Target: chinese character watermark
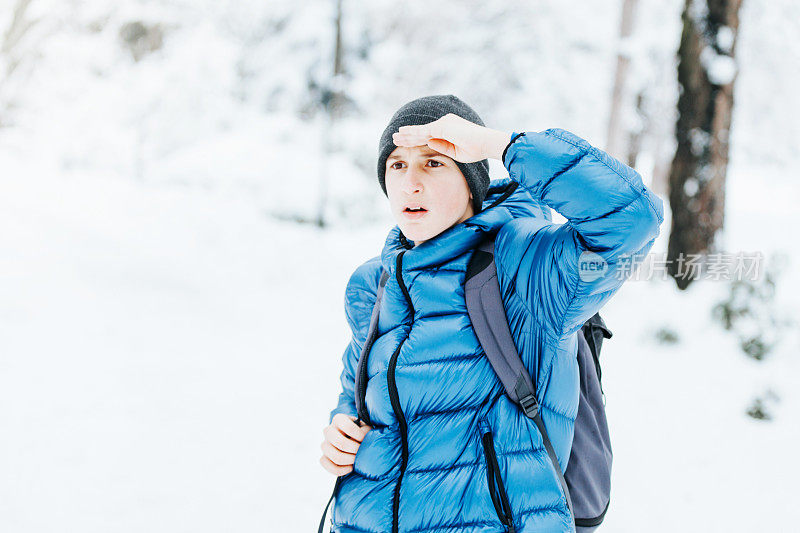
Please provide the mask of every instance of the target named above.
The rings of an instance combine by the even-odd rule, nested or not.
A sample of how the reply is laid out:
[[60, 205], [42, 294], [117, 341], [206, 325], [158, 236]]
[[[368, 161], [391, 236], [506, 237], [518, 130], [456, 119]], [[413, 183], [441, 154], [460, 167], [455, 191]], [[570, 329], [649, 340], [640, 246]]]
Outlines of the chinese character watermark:
[[[697, 280], [728, 281], [757, 280], [762, 270], [763, 256], [762, 252], [747, 252], [741, 251], [736, 253], [728, 252], [718, 252], [707, 254], [687, 254], [681, 253], [674, 259], [668, 259], [666, 252], [642, 255], [625, 255], [618, 258], [611, 269], [616, 279], [623, 280], [648, 280], [659, 279], [664, 280], [670, 277]], [[581, 270], [581, 279], [583, 279], [583, 270]]]

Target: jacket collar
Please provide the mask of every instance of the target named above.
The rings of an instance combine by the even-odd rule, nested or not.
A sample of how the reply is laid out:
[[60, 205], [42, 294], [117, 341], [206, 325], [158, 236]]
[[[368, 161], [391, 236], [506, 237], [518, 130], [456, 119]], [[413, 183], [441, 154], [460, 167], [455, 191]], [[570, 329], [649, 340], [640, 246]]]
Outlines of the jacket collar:
[[403, 258], [403, 270], [418, 270], [437, 267], [445, 264], [478, 245], [486, 236], [494, 234], [506, 223], [515, 218], [528, 217], [537, 217], [551, 220], [550, 209], [532, 197], [530, 193], [509, 177], [491, 181], [481, 212], [458, 224], [452, 226], [438, 235], [415, 247], [413, 241], [408, 240], [396, 224], [390, 231], [381, 254], [381, 261], [383, 266], [390, 274], [394, 273], [397, 257], [401, 252], [405, 252]]

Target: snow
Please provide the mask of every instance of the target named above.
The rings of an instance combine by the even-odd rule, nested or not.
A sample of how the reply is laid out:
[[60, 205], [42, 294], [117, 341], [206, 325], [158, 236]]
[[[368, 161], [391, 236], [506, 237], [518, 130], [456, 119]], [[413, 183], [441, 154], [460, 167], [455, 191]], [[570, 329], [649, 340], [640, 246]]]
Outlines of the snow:
[[704, 46], [700, 54], [700, 61], [708, 76], [710, 83], [718, 85], [726, 85], [732, 82], [736, 74], [737, 70], [736, 62], [731, 56], [717, 53], [711, 46]]
[[[399, 101], [419, 93], [455, 93], [476, 104], [488, 124], [514, 132], [562, 126], [601, 147], [616, 56], [617, 3], [583, 2], [581, 9], [538, 2], [508, 13], [498, 6], [452, 14], [460, 39], [441, 46], [437, 19], [423, 12], [418, 41], [402, 42], [403, 24], [389, 2], [369, 3], [349, 23], [348, 34], [375, 45], [370, 56], [354, 64], [349, 88], [363, 114], [335, 125], [329, 138], [337, 152], [322, 153], [322, 115], [304, 114], [308, 79], [326, 72], [316, 57], [328, 53], [330, 4], [189, 2], [58, 3], [32, 2], [42, 23], [24, 46], [26, 60], [0, 87], [0, 106], [7, 103], [0, 140], [0, 532], [47, 532], [308, 531], [315, 528], [334, 481], [318, 464], [323, 428], [338, 396], [342, 353], [350, 337], [343, 311], [344, 286], [355, 266], [379, 253], [392, 222], [373, 173], [377, 137]], [[769, 263], [786, 254], [772, 312], [789, 321], [775, 349], [762, 363], [743, 355], [736, 333], [724, 331], [711, 315], [712, 306], [729, 295], [726, 281], [700, 281], [681, 292], [668, 280], [630, 280], [601, 312], [615, 336], [603, 346], [603, 379], [614, 452], [612, 502], [602, 532], [722, 531], [787, 531], [793, 522], [794, 480], [800, 477], [800, 413], [798, 307], [800, 255], [788, 231], [798, 225], [795, 155], [800, 147], [797, 100], [789, 89], [800, 81], [794, 2], [745, 2], [737, 50], [739, 64], [721, 250], [762, 252]], [[650, 87], [653, 109], [674, 107], [679, 88], [672, 78], [683, 1], [639, 7], [646, 35], [637, 38], [648, 53], [632, 52], [632, 86]], [[166, 24], [164, 48], [136, 62], [119, 44], [117, 29], [129, 20]], [[324, 171], [330, 174], [327, 230], [289, 220], [316, 216], [317, 183]], [[773, 420], [756, 420], [744, 414], [761, 397]], [[675, 345], [655, 341], [662, 327], [678, 334]], [[652, 253], [665, 252], [669, 218]], [[646, 145], [640, 161], [656, 161], [655, 145]], [[675, 120], [666, 110], [651, 133]], [[280, 34], [273, 25], [285, 15], [288, 30]], [[492, 176], [504, 176], [500, 162], [491, 161]]]
[[690, 130], [689, 134], [689, 138], [691, 145], [690, 147], [693, 155], [697, 157], [701, 156], [710, 149], [710, 144], [711, 138], [709, 133], [702, 130], [701, 128], [695, 127]]
[[729, 54], [732, 52], [734, 41], [734, 34], [733, 30], [730, 26], [722, 25], [717, 29], [716, 44], [721, 51]]
[[688, 197], [692, 197], [698, 192], [699, 188], [699, 184], [697, 179], [693, 178], [690, 178], [685, 181], [684, 186], [684, 192]]

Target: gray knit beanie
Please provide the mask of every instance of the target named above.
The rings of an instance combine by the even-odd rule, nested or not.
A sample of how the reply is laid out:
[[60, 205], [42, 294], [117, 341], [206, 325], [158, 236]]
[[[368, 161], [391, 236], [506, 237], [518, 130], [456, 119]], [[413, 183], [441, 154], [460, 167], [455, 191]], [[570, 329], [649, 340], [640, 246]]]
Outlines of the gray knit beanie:
[[[436, 120], [447, 114], [452, 113], [481, 126], [485, 126], [479, 115], [469, 106], [453, 94], [426, 96], [410, 101], [396, 111], [382, 135], [379, 144], [379, 153], [377, 169], [379, 182], [383, 190], [384, 194], [388, 196], [385, 183], [385, 167], [388, 156], [397, 148], [392, 139], [392, 134], [398, 131], [399, 127], [409, 125], [422, 125]], [[490, 181], [488, 160], [484, 159], [479, 161], [470, 163], [462, 163], [454, 160], [465, 178], [473, 197], [473, 206], [475, 215], [481, 211], [483, 201], [486, 195]]]

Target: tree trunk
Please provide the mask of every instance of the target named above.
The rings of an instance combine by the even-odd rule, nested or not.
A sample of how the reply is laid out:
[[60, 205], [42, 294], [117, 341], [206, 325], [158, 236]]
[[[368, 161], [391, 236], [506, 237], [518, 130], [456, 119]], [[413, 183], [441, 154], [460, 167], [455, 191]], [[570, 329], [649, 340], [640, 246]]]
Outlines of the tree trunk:
[[628, 139], [627, 154], [627, 165], [636, 169], [637, 162], [641, 149], [643, 138], [649, 127], [649, 118], [643, 108], [644, 91], [637, 93], [635, 107], [637, 115], [639, 116], [640, 126], [630, 130]]
[[670, 136], [657, 133], [653, 142], [654, 150], [653, 148], [654, 159], [652, 171], [651, 189], [659, 196], [663, 197], [667, 197], [669, 193], [669, 186], [668, 182], [672, 155], [669, 151], [663, 148]]
[[321, 144], [323, 148], [323, 161], [320, 169], [316, 225], [320, 227], [326, 227], [325, 212], [327, 206], [330, 175], [328, 161], [334, 149], [333, 137], [335, 133], [337, 120], [343, 115], [345, 101], [343, 89], [344, 67], [344, 51], [342, 35], [343, 0], [336, 0], [335, 24], [333, 54], [333, 66], [328, 88], [322, 96], [323, 112], [321, 134]]
[[627, 150], [625, 144], [626, 138], [624, 122], [622, 115], [625, 102], [625, 85], [630, 62], [630, 37], [632, 33], [635, 9], [637, 0], [624, 0], [620, 30], [620, 39], [612, 98], [606, 141], [605, 151], [611, 155], [621, 160], [625, 159], [624, 155]]
[[672, 162], [669, 180], [669, 199], [672, 212], [672, 223], [668, 247], [668, 270], [680, 289], [685, 289], [700, 273], [686, 269], [687, 259], [695, 259], [702, 265], [702, 256], [719, 251], [719, 240], [724, 223], [724, 199], [736, 66], [734, 60], [735, 43], [738, 30], [741, 0], [686, 0], [682, 17], [683, 29], [679, 48], [678, 79], [680, 86], [676, 132], [677, 148]]

